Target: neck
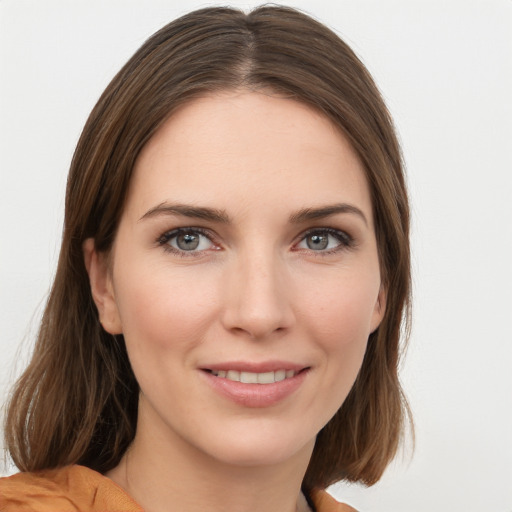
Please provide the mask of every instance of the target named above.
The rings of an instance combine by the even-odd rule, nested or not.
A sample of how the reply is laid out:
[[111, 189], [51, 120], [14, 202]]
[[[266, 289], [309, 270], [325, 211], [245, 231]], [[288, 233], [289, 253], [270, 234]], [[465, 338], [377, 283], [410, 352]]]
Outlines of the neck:
[[142, 423], [139, 418], [136, 437], [118, 466], [106, 475], [127, 491], [130, 496], [143, 507], [146, 512], [170, 512], [174, 511], [195, 512], [224, 512], [228, 511], [247, 512], [300, 512], [308, 510], [306, 502], [300, 491], [301, 485], [313, 447], [313, 443], [304, 447], [290, 459], [269, 465], [241, 465], [224, 462], [210, 456], [190, 445], [174, 433], [163, 432], [153, 425]]

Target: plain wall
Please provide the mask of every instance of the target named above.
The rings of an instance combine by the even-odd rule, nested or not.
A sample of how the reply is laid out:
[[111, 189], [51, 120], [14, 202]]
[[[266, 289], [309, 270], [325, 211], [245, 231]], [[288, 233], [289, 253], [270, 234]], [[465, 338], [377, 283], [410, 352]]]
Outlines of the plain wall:
[[[373, 74], [397, 123], [407, 165], [413, 213], [414, 327], [402, 375], [415, 417], [417, 437], [413, 461], [398, 459], [378, 484], [371, 488], [338, 484], [331, 489], [333, 494], [365, 512], [490, 511], [512, 512], [512, 178], [512, 0], [413, 1], [409, 0], [298, 0], [282, 3], [302, 8], [335, 29], [357, 52]], [[25, 364], [58, 257], [66, 175], [73, 150], [88, 113], [113, 75], [149, 35], [179, 14], [211, 4], [194, 1], [122, 0], [0, 0], [0, 402], [5, 400], [8, 388]], [[228, 4], [248, 8], [258, 3], [233, 1]]]

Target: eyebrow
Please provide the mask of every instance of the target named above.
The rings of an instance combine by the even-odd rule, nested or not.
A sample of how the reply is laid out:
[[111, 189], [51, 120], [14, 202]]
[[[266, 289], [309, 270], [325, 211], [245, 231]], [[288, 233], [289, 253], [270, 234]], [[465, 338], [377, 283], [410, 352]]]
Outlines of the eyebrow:
[[[205, 220], [228, 225], [231, 221], [225, 210], [184, 204], [172, 204], [163, 202], [147, 211], [139, 220], [140, 221], [162, 215], [174, 215]], [[312, 208], [303, 208], [292, 214], [289, 218], [289, 222], [293, 224], [298, 224], [313, 220], [322, 219], [337, 214], [352, 214], [356, 215], [362, 219], [366, 226], [368, 226], [368, 221], [362, 210], [353, 205], [344, 203]]]
[[164, 202], [148, 210], [139, 220], [139, 221], [162, 215], [175, 215], [221, 223], [226, 224], [230, 222], [229, 217], [225, 211], [207, 207], [201, 207], [183, 204], [171, 204]]
[[296, 224], [314, 220], [322, 219], [337, 214], [352, 214], [356, 215], [362, 219], [366, 226], [368, 226], [368, 221], [362, 210], [353, 205], [342, 203], [340, 204], [329, 205], [316, 208], [304, 208], [293, 214], [289, 217], [289, 222]]

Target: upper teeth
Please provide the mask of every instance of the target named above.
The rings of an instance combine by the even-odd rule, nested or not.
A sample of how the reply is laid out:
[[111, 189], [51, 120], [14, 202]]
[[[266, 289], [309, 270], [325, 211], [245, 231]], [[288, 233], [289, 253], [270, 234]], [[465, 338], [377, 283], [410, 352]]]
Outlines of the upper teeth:
[[267, 384], [281, 381], [294, 376], [297, 373], [293, 370], [281, 370], [259, 373], [248, 372], [232, 370], [211, 371], [213, 375], [235, 381], [244, 383], [263, 384]]

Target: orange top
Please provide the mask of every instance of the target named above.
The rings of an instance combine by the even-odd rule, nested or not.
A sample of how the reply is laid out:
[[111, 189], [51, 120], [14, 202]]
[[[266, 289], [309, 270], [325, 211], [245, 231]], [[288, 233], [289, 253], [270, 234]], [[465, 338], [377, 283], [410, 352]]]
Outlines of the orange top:
[[[19, 473], [10, 477], [0, 478], [0, 512], [144, 512], [142, 508], [119, 487], [113, 481], [97, 472], [83, 466], [76, 465], [64, 467], [60, 469], [48, 470], [36, 473]], [[317, 512], [357, 512], [351, 507], [339, 503], [324, 491], [315, 491], [312, 496]]]

